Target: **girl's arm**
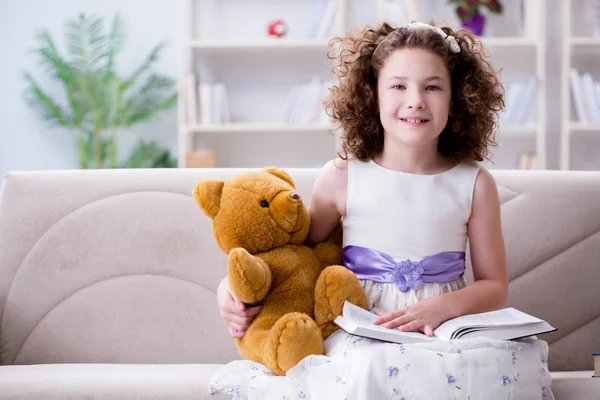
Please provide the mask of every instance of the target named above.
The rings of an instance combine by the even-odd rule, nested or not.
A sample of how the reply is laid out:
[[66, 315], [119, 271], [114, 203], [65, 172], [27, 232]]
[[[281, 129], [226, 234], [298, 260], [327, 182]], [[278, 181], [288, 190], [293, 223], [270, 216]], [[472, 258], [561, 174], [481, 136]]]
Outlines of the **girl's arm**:
[[313, 187], [309, 210], [310, 221], [311, 225], [306, 244], [313, 246], [318, 243], [324, 241], [339, 223], [340, 219], [345, 213], [345, 204], [347, 189], [347, 161], [338, 159], [329, 162], [325, 165], [315, 181]]
[[259, 305], [250, 307], [232, 295], [229, 289], [227, 276], [225, 277], [218, 286], [217, 293], [217, 300], [220, 313], [227, 327], [230, 334], [233, 338], [241, 338], [256, 315], [262, 309], [262, 305]]
[[468, 224], [468, 232], [473, 272], [475, 282], [462, 290], [447, 294], [449, 310], [448, 319], [463, 315], [490, 311], [503, 307], [508, 295], [508, 279], [505, 248], [501, 225], [500, 204], [496, 183], [490, 172], [482, 168], [477, 178], [474, 190], [472, 209], [472, 214]]
[[391, 328], [398, 328], [403, 331], [412, 331], [419, 330], [431, 336], [434, 329], [446, 320], [467, 314], [486, 312], [502, 307], [508, 296], [508, 284], [505, 249], [501, 226], [500, 209], [500, 203], [495, 181], [489, 172], [482, 167], [476, 180], [473, 197], [471, 216], [468, 223], [468, 232], [474, 278], [475, 282], [462, 290], [431, 297], [415, 304], [389, 313], [381, 313], [376, 323]]

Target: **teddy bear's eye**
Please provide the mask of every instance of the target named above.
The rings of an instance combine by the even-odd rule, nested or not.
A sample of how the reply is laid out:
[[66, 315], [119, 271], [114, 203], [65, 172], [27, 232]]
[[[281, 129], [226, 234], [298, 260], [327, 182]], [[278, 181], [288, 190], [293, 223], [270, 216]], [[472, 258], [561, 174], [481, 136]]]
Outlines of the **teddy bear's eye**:
[[260, 206], [264, 208], [268, 208], [269, 206], [269, 202], [265, 200], [263, 200], [260, 202]]

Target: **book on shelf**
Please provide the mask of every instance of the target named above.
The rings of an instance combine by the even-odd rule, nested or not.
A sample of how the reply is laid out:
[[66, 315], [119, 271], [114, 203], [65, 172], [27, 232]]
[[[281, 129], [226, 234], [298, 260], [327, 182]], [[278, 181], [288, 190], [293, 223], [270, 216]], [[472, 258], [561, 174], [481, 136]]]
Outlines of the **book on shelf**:
[[594, 373], [593, 377], [596, 378], [600, 378], [600, 353], [592, 353], [592, 355], [594, 362]]
[[569, 69], [569, 77], [570, 89], [576, 115], [579, 122], [586, 123], [600, 123], [600, 82], [594, 82], [591, 74], [587, 73], [582, 74], [574, 68]]
[[434, 330], [432, 338], [419, 332], [402, 332], [397, 329], [389, 329], [373, 323], [378, 316], [346, 301], [343, 308], [343, 314], [335, 319], [335, 323], [348, 333], [355, 335], [384, 341], [409, 344], [440, 340], [452, 340], [481, 337], [485, 337], [497, 340], [512, 340], [554, 331], [557, 330], [545, 321], [513, 308], [507, 308], [496, 311], [462, 316], [446, 321]]
[[534, 75], [526, 79], [518, 81], [504, 83], [505, 91], [505, 105], [506, 111], [500, 115], [500, 122], [504, 123], [523, 124], [534, 121], [535, 114], [537, 79]]
[[316, 4], [314, 14], [306, 36], [309, 38], [322, 39], [331, 37], [334, 33], [334, 29], [333, 28], [336, 22], [336, 18], [338, 11], [338, 5], [336, 0], [319, 0]]
[[231, 123], [231, 118], [227, 90], [224, 84], [218, 83], [201, 82], [198, 86], [198, 106], [200, 123], [207, 125], [208, 124]]
[[191, 124], [198, 124], [198, 99], [196, 89], [196, 76], [192, 73], [188, 73], [186, 77], [186, 83], [187, 85], [185, 90], [187, 98], [187, 121]]
[[293, 124], [299, 123], [306, 124], [313, 124], [317, 123], [327, 125], [329, 120], [324, 113], [324, 108], [322, 104], [324, 98], [333, 82], [331, 81], [322, 82], [318, 77], [314, 77], [309, 84], [304, 84], [294, 85], [291, 90], [284, 107], [282, 122]]

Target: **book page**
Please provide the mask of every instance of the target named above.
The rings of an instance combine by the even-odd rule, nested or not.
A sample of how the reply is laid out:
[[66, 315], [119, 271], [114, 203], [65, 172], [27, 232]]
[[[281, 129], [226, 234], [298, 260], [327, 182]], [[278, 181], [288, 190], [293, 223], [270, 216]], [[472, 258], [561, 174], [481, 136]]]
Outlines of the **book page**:
[[501, 326], [478, 331], [465, 332], [455, 339], [475, 337], [485, 337], [498, 340], [510, 340], [555, 331], [556, 329], [544, 321], [537, 323], [532, 323], [524, 325], [516, 325]]
[[435, 336], [445, 339], [450, 339], [453, 333], [462, 328], [469, 327], [474, 329], [478, 329], [502, 326], [517, 326], [540, 322], [541, 320], [512, 308], [507, 308], [501, 310], [478, 314], [465, 315], [442, 323], [434, 332]]
[[377, 319], [377, 315], [370, 312], [352, 304], [352, 303], [346, 301], [343, 308], [343, 316], [351, 320], [359, 325], [372, 325], [375, 320]]

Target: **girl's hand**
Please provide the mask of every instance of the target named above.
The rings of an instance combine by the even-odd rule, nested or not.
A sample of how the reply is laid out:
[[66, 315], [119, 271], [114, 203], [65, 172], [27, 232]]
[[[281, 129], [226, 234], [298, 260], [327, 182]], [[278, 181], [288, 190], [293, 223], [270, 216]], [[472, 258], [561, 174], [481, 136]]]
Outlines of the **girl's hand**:
[[447, 313], [448, 307], [447, 303], [441, 295], [437, 295], [421, 301], [413, 305], [401, 308], [395, 311], [384, 313], [380, 312], [376, 314], [380, 317], [373, 322], [377, 325], [381, 325], [387, 328], [393, 329], [397, 328], [401, 331], [409, 332], [412, 331], [420, 331], [429, 336], [433, 336], [433, 331], [443, 322], [448, 319]]
[[261, 310], [262, 306], [247, 307], [245, 303], [242, 302], [231, 294], [226, 283], [219, 286], [218, 295], [218, 301], [220, 313], [226, 325], [230, 334], [233, 338], [239, 338], [243, 337], [246, 330], [254, 318]]

